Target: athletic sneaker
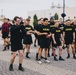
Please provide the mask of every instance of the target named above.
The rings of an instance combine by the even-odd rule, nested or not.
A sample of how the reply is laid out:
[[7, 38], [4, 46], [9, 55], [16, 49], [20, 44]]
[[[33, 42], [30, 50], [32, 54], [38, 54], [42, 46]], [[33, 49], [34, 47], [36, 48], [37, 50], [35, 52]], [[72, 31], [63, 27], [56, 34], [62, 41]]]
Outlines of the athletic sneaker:
[[73, 56], [74, 59], [76, 59], [75, 53]]
[[48, 60], [43, 61], [46, 63], [50, 63], [50, 61]]
[[70, 54], [68, 54], [67, 59], [70, 58]]
[[55, 57], [54, 56], [54, 61], [58, 61], [59, 60]]
[[40, 64], [41, 66], [42, 62], [41, 59], [40, 61], [39, 59], [38, 64]]
[[61, 61], [66, 61], [61, 57], [59, 57], [60, 62]]
[[21, 65], [20, 67], [19, 65], [18, 70], [23, 71], [25, 71], [23, 67]]
[[28, 56], [26, 56], [27, 59], [32, 59]]
[[14, 71], [13, 66], [10, 65], [9, 67], [9, 71]]

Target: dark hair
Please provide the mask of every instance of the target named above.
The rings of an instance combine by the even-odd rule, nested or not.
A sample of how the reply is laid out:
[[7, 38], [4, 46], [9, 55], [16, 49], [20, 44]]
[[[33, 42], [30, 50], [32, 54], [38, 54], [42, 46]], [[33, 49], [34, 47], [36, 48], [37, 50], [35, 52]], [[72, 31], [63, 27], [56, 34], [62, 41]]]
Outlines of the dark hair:
[[72, 21], [69, 19], [67, 19], [66, 22], [68, 21]]
[[14, 20], [12, 22], [14, 25]]
[[9, 20], [11, 19], [7, 18], [8, 21], [11, 21]]
[[4, 20], [8, 20], [9, 22], [9, 18], [4, 18]]
[[48, 18], [44, 18], [43, 21], [49, 20], [48, 19]]
[[14, 21], [18, 20], [16, 19], [19, 18], [20, 20], [20, 17], [16, 16], [14, 17]]

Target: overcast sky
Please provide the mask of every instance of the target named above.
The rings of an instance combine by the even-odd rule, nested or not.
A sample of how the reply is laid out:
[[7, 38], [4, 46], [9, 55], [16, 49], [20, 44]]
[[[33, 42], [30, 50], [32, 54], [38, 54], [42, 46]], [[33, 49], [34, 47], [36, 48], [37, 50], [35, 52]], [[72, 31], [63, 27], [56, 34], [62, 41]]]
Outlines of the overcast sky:
[[[14, 16], [18, 15], [16, 16], [22, 16], [20, 17], [26, 18], [27, 17], [27, 13], [28, 11], [37, 10], [46, 9], [50, 9], [50, 7], [52, 3], [53, 2], [56, 6], [59, 2], [62, 7], [62, 4], [63, 0], [0, 0], [0, 16], [1, 14], [1, 9], [3, 9], [3, 14], [7, 17], [11, 18], [11, 20]], [[76, 7], [76, 0], [65, 0], [66, 2], [66, 6], [71, 7]]]

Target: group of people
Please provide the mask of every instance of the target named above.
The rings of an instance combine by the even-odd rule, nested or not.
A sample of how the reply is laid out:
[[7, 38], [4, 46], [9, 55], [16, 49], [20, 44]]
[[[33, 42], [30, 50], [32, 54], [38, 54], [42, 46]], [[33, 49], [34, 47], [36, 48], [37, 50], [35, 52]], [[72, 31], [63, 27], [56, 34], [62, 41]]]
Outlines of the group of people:
[[[67, 53], [67, 59], [70, 58], [70, 46], [72, 49], [73, 59], [76, 59], [75, 52], [76, 54], [76, 19], [73, 23], [70, 19], [66, 20], [64, 24], [63, 23], [62, 21], [56, 21], [55, 23], [54, 18], [55, 17], [51, 17], [49, 22], [48, 18], [42, 18], [38, 19], [38, 21], [36, 25], [34, 25], [34, 27], [30, 25], [30, 19], [28, 18], [24, 20], [21, 18], [17, 16], [13, 18], [13, 24], [11, 24], [9, 23], [9, 19], [6, 18], [4, 21], [4, 24], [2, 26], [2, 37], [4, 40], [4, 47], [3, 51], [5, 51], [7, 47], [9, 50], [9, 46], [11, 43], [11, 52], [12, 50], [11, 56], [9, 70], [11, 71], [15, 70], [13, 68], [13, 64], [16, 56], [17, 50], [19, 54], [19, 65], [18, 69], [22, 71], [24, 71], [24, 68], [22, 66], [23, 58], [25, 49], [26, 49], [26, 53], [25, 57], [29, 59], [30, 59], [29, 52], [30, 54], [30, 47], [33, 42], [32, 39], [32, 34], [35, 35], [35, 39], [34, 46], [36, 46], [36, 39], [38, 44], [38, 45], [37, 49], [38, 47], [36, 54], [36, 62], [37, 60], [39, 64], [42, 64], [41, 58], [42, 59], [46, 60], [43, 62], [47, 63], [51, 63], [50, 62], [47, 58], [48, 57], [50, 57], [50, 49], [52, 49], [52, 56], [54, 57], [54, 61], [59, 61], [57, 60], [64, 61], [65, 61], [62, 56], [62, 52], [64, 44], [66, 45]], [[56, 49], [57, 51], [59, 47], [59, 59], [57, 59]], [[42, 55], [43, 51], [44, 53], [44, 58]], [[10, 37], [10, 42], [9, 40]]]

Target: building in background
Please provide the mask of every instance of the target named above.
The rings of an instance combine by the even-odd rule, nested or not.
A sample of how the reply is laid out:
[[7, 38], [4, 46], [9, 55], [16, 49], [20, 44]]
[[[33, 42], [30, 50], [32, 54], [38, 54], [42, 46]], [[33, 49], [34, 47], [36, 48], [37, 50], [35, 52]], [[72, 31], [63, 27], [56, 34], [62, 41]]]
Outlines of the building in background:
[[[42, 18], [47, 17], [49, 20], [50, 16], [54, 16], [56, 12], [58, 15], [60, 20], [61, 17], [62, 19], [61, 15], [63, 11], [63, 8], [59, 6], [61, 5], [57, 6], [54, 6], [54, 5], [49, 9], [42, 10], [28, 11], [28, 16], [30, 16], [33, 21], [33, 16], [36, 14], [38, 18], [44, 17]], [[65, 19], [69, 19], [67, 18], [71, 19], [75, 19], [76, 17], [76, 7], [66, 7], [65, 10], [66, 15]]]

